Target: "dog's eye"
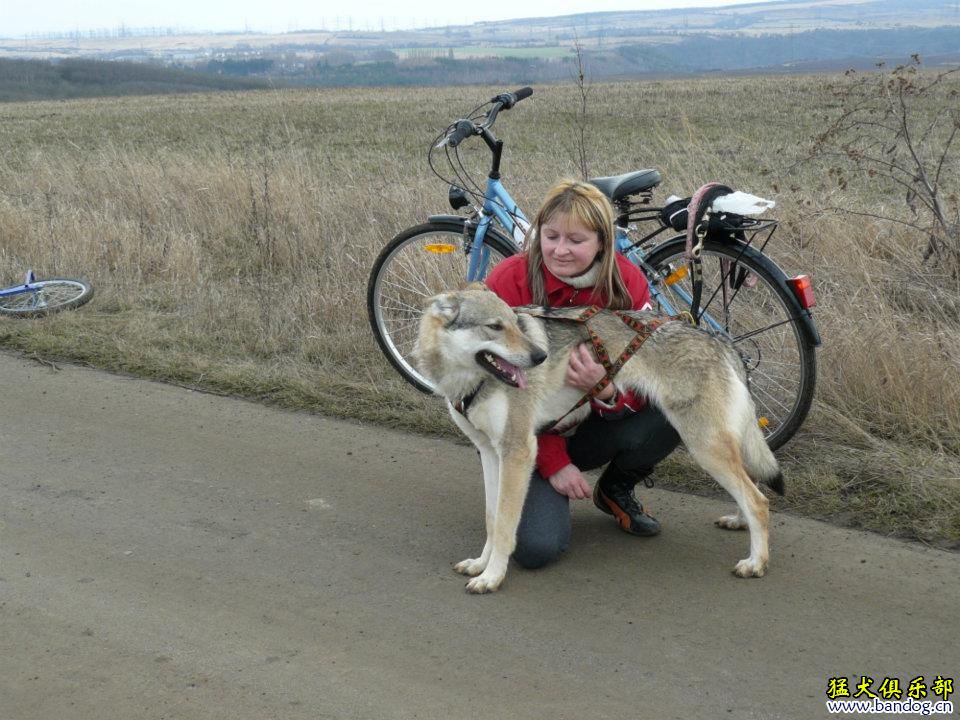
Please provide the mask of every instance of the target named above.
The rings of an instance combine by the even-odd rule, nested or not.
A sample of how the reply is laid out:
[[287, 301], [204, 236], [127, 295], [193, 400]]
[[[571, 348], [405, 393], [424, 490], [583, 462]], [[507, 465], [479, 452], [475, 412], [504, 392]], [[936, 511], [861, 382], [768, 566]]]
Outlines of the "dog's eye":
[[503, 330], [504, 328], [503, 324], [499, 322], [494, 322], [492, 323], [488, 323], [487, 326], [488, 329], [499, 332]]

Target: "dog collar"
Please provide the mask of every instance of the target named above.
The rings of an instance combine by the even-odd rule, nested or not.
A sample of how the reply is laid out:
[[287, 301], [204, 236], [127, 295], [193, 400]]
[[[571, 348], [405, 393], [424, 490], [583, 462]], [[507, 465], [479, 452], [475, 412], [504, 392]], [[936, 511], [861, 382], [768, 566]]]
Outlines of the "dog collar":
[[483, 384], [483, 380], [472, 392], [471, 392], [461, 398], [457, 403], [453, 404], [455, 410], [465, 417], [470, 406], [478, 394]]

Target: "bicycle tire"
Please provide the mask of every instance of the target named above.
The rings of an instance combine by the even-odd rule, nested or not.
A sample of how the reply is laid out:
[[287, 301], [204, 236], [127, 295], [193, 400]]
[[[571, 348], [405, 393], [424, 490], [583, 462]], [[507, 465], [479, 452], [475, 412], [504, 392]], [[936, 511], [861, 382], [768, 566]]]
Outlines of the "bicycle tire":
[[[406, 229], [393, 238], [382, 250], [373, 265], [367, 287], [367, 311], [372, 330], [382, 352], [404, 379], [422, 392], [433, 393], [434, 385], [416, 369], [412, 355], [424, 304], [429, 297], [461, 286], [467, 276], [467, 255], [463, 252], [465, 219], [461, 221], [432, 221]], [[517, 246], [494, 228], [488, 228], [483, 244], [491, 250], [489, 268], [500, 260], [517, 252]]]
[[[721, 324], [744, 359], [748, 370], [749, 386], [756, 405], [762, 430], [771, 449], [778, 449], [793, 436], [808, 414], [812, 402], [816, 380], [815, 342], [796, 312], [796, 302], [785, 285], [782, 273], [766, 256], [740, 243], [707, 239], [702, 247], [703, 287], [701, 313], [707, 313]], [[683, 311], [689, 308], [677, 293], [677, 289], [690, 293], [691, 279], [683, 275], [685, 238], [681, 236], [666, 241], [653, 249], [645, 260], [655, 271], [654, 280], [672, 303], [676, 302]], [[746, 281], [736, 290], [735, 283], [751, 275], [757, 279], [752, 288]], [[725, 277], [734, 281], [728, 286], [728, 299], [724, 300], [723, 287]], [[735, 264], [722, 267], [722, 261]]]
[[31, 283], [31, 289], [11, 295], [0, 297], [0, 315], [19, 317], [24, 318], [39, 317], [82, 306], [91, 300], [94, 294], [93, 288], [86, 282], [74, 279], [57, 278], [53, 279], [35, 281]]

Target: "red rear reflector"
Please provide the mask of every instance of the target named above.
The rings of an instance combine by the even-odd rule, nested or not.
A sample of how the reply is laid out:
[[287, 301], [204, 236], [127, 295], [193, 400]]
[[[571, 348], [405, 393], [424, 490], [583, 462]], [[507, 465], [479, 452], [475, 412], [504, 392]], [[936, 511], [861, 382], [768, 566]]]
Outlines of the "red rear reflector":
[[808, 309], [816, 306], [816, 301], [811, 281], [808, 275], [799, 275], [795, 277], [787, 280], [795, 295], [804, 309]]

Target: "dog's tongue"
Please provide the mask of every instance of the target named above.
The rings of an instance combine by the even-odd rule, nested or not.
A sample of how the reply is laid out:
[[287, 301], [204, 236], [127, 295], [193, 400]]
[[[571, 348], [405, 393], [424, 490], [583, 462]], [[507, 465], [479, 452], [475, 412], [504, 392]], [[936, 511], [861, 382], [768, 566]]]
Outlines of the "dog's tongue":
[[526, 388], [528, 384], [526, 375], [523, 369], [519, 368], [515, 368], [516, 373], [516, 377], [518, 388], [522, 389]]
[[523, 369], [509, 362], [502, 358], [498, 358], [499, 366], [508, 374], [513, 376], [519, 388], [523, 389], [527, 387], [527, 378]]

